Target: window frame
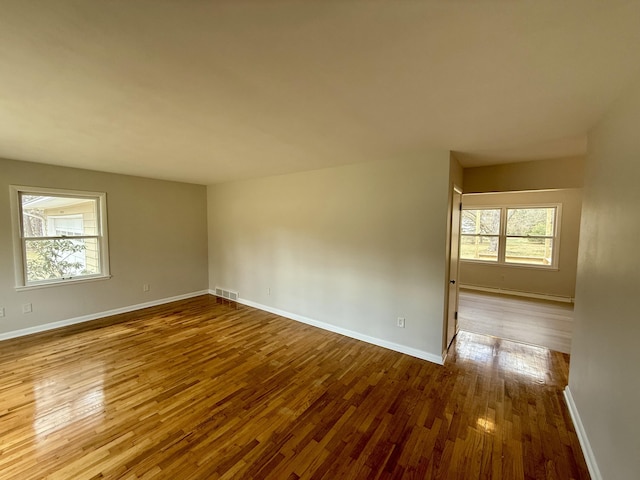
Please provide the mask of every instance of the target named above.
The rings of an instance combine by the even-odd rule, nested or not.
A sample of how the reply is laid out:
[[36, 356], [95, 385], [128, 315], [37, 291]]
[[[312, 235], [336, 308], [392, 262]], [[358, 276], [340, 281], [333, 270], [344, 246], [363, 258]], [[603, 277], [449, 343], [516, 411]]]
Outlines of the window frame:
[[[111, 278], [110, 272], [106, 193], [98, 192], [17, 185], [10, 185], [11, 201], [12, 226], [14, 241], [14, 256], [15, 290], [23, 290], [65, 285], [102, 280]], [[80, 198], [95, 201], [96, 209], [96, 227], [97, 231], [95, 235], [69, 236], [24, 237], [23, 211], [21, 197], [24, 195], [56, 196], [67, 198]], [[29, 282], [27, 273], [26, 242], [35, 238], [44, 240], [48, 239], [69, 238], [81, 239], [86, 238], [96, 239], [99, 255], [100, 273], [61, 278], [41, 280]]]
[[[463, 259], [460, 255], [459, 258], [462, 261], [466, 261], [477, 262], [483, 264], [498, 264], [501, 257], [502, 242], [500, 238], [502, 234], [503, 219], [501, 207], [493, 206], [478, 206], [478, 208], [466, 208], [461, 204], [460, 227], [460, 240], [459, 251], [461, 255], [462, 241], [463, 237], [498, 238], [498, 251], [495, 259], [492, 258], [484, 260], [480, 259]], [[462, 231], [463, 210], [499, 210], [499, 218], [498, 233], [484, 234], [480, 233], [470, 234], [464, 234]]]
[[[459, 260], [463, 262], [504, 267], [529, 268], [548, 270], [558, 270], [561, 232], [562, 203], [537, 203], [535, 204], [496, 204], [462, 206], [462, 211], [467, 210], [500, 210], [500, 220], [498, 240], [498, 249], [497, 260], [467, 259], [460, 256]], [[554, 228], [554, 232], [553, 236], [531, 236], [507, 235], [507, 214], [508, 210], [531, 209], [541, 209], [544, 208], [555, 208]], [[551, 265], [544, 265], [506, 261], [506, 244], [508, 238], [549, 238], [553, 241]], [[488, 235], [470, 234], [463, 234], [460, 228], [460, 246], [463, 236], [471, 237], [486, 236]], [[460, 217], [462, 222], [462, 214]]]

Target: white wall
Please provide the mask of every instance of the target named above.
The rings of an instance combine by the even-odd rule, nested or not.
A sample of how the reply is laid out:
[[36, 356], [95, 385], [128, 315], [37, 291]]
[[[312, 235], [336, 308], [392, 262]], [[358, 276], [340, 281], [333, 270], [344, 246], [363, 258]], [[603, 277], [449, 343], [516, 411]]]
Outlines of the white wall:
[[[208, 188], [209, 228], [210, 287], [218, 286], [239, 291], [240, 298], [351, 331], [408, 347], [440, 358], [442, 350], [447, 209], [449, 178], [449, 151], [436, 151], [422, 158], [363, 164], [212, 186]], [[406, 318], [406, 329], [395, 327], [398, 315]]]
[[586, 169], [576, 291], [575, 319], [569, 387], [597, 463], [603, 478], [619, 480], [637, 479], [640, 471], [640, 384], [638, 370], [640, 366], [640, 220], [640, 134], [640, 83], [620, 99], [616, 105], [589, 135], [589, 151]]
[[[208, 288], [207, 269], [206, 188], [202, 186], [89, 171], [85, 170], [0, 159], [0, 300], [0, 307], [4, 307], [6, 316], [0, 319], [0, 335], [46, 324], [204, 290]], [[111, 279], [85, 283], [61, 285], [17, 292], [15, 286], [9, 184], [107, 192]], [[21, 305], [32, 302], [33, 313], [22, 314]], [[150, 292], [142, 292], [142, 283], [150, 284]]]

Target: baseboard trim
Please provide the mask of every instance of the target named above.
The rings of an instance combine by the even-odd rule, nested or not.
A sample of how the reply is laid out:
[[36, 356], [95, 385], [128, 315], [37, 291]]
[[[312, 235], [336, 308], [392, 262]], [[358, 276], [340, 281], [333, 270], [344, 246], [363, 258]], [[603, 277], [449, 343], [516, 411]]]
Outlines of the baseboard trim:
[[0, 341], [11, 339], [55, 329], [98, 319], [114, 315], [130, 312], [194, 297], [210, 293], [209, 289], [200, 291], [194, 292], [128, 306], [68, 319], [35, 326], [3, 333], [0, 334]]
[[[381, 339], [343, 328], [320, 321], [304, 316], [292, 313], [238, 297], [237, 303], [271, 313], [328, 331], [368, 343], [435, 363], [440, 365], [444, 364], [443, 358], [428, 352]], [[209, 293], [215, 296], [215, 291], [210, 290]]]
[[530, 298], [540, 299], [560, 302], [569, 303], [573, 303], [574, 299], [571, 297], [537, 293], [514, 290], [480, 286], [468, 284], [460, 284], [458, 288], [469, 290], [480, 291], [490, 293], [518, 296]]
[[585, 459], [590, 475], [592, 480], [603, 480], [594, 455], [580, 416], [571, 393], [569, 386], [567, 386], [564, 391], [564, 397], [571, 417], [575, 427], [576, 431]]

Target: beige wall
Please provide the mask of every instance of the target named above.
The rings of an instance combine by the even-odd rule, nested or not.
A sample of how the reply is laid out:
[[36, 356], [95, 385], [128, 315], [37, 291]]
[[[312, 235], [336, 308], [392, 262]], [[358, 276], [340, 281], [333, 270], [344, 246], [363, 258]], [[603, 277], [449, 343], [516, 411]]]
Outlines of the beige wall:
[[464, 185], [464, 170], [458, 160], [452, 152], [450, 155], [450, 187], [452, 191], [454, 186], [458, 187], [461, 190], [463, 190]]
[[640, 408], [640, 384], [638, 373], [640, 362], [640, 251], [638, 244], [640, 237], [640, 190], [637, 185], [640, 178], [640, 83], [622, 97], [611, 111], [589, 135], [589, 151], [586, 169], [576, 295], [575, 318], [569, 386], [603, 478], [622, 480], [637, 479], [640, 471]]
[[[209, 217], [210, 285], [238, 291], [240, 298], [354, 332], [422, 351], [441, 358], [442, 347], [447, 209], [449, 178], [449, 152], [437, 151], [418, 159], [362, 164], [212, 186], [208, 187]], [[395, 327], [398, 316], [406, 317], [406, 329]]]
[[464, 168], [465, 193], [512, 191], [570, 188], [582, 188], [584, 173], [584, 158], [580, 157], [534, 161], [470, 168]]
[[[0, 209], [0, 307], [4, 307], [6, 316], [0, 319], [0, 334], [54, 322], [207, 289], [206, 188], [202, 186], [119, 175], [0, 159]], [[10, 184], [107, 192], [111, 279], [107, 280], [18, 291], [15, 290], [13, 247], [9, 188]], [[33, 313], [22, 314], [21, 305], [32, 302]], [[142, 292], [142, 283], [150, 283], [150, 292]]]
[[565, 297], [574, 298], [582, 197], [582, 189], [565, 189], [559, 190], [464, 195], [463, 200], [464, 207], [485, 206], [553, 204], [557, 203], [562, 204], [558, 265], [557, 271], [531, 267], [505, 266], [487, 263], [483, 264], [461, 261], [460, 270], [460, 282], [464, 285], [470, 285]]

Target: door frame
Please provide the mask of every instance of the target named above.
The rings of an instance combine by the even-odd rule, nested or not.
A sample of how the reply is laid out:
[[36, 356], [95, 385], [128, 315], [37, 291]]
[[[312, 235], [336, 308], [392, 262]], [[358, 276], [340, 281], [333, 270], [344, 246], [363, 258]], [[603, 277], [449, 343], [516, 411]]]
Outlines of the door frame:
[[[449, 233], [448, 231], [449, 242], [447, 254], [447, 269], [446, 282], [444, 330], [443, 335], [443, 360], [453, 340], [457, 334], [459, 329], [458, 319], [459, 295], [459, 258], [460, 236], [462, 201], [463, 190], [458, 185], [454, 183], [451, 189], [451, 209], [449, 221]], [[456, 272], [452, 272], [452, 253], [457, 251], [458, 259], [455, 263]], [[449, 327], [452, 320], [455, 324], [452, 335], [449, 334]], [[456, 194], [460, 196], [460, 202], [457, 208], [455, 204], [455, 198]], [[452, 289], [455, 296], [452, 308], [451, 295]], [[451, 289], [452, 281], [456, 288]], [[457, 228], [453, 228], [455, 223], [457, 223]]]

